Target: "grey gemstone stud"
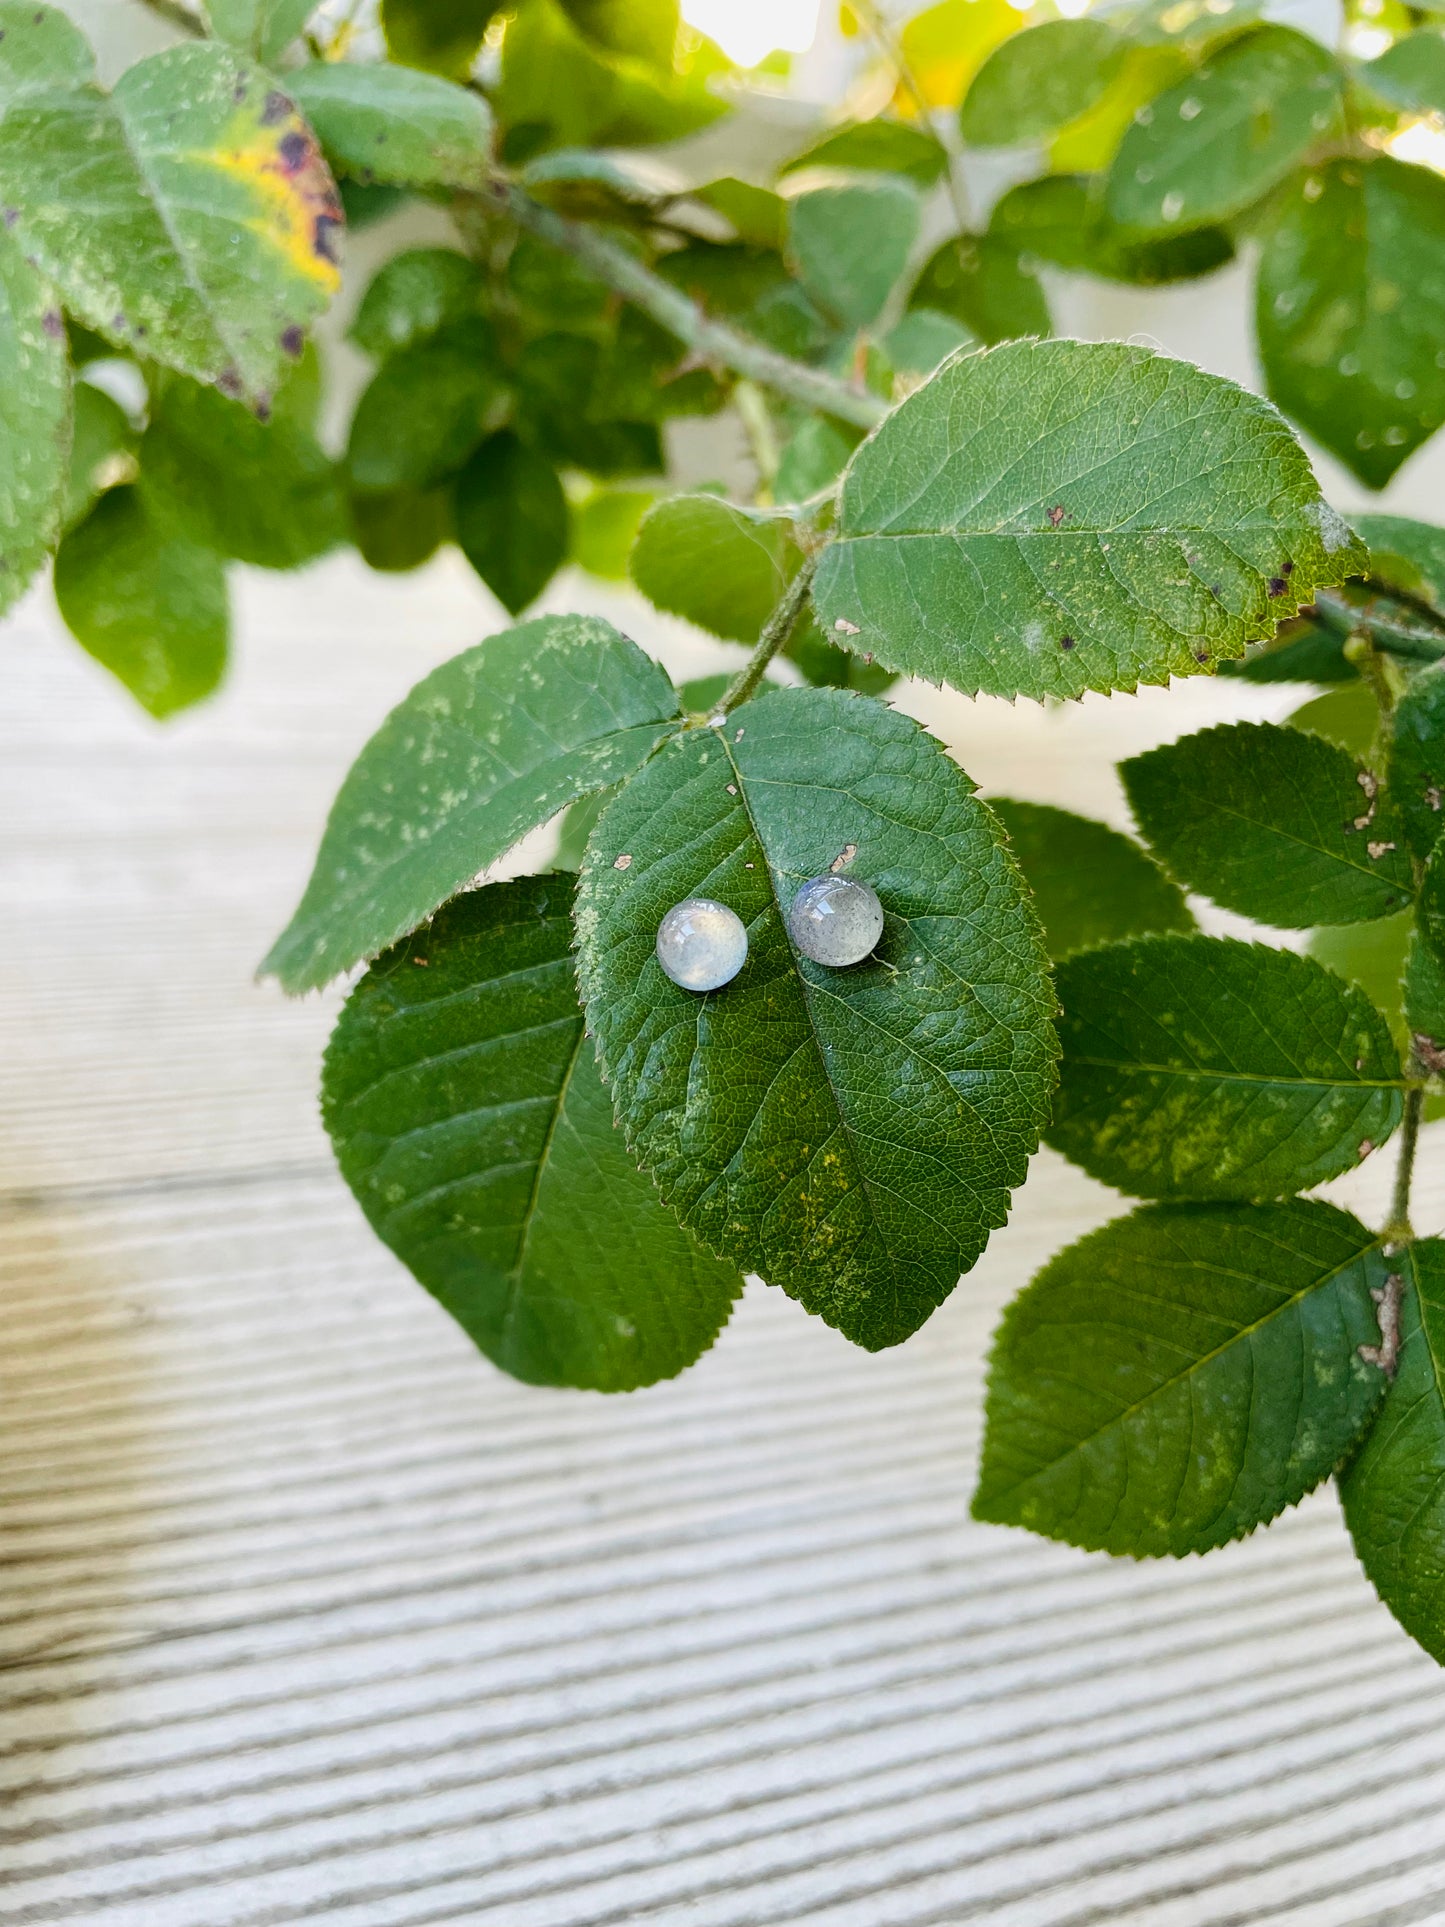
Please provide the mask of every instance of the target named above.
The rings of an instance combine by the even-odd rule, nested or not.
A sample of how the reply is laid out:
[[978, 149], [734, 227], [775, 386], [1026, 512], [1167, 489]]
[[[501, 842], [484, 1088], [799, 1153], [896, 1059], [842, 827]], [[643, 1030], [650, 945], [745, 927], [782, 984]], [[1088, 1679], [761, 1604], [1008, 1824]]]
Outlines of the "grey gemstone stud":
[[797, 891], [788, 914], [788, 925], [793, 941], [805, 957], [824, 965], [841, 968], [861, 962], [873, 952], [882, 934], [885, 916], [876, 893], [866, 884], [844, 876], [826, 875], [807, 880]]
[[748, 954], [748, 935], [740, 918], [728, 907], [710, 898], [692, 897], [671, 908], [661, 921], [656, 940], [656, 952], [661, 968], [671, 981], [683, 988], [700, 993], [719, 989], [738, 975]]

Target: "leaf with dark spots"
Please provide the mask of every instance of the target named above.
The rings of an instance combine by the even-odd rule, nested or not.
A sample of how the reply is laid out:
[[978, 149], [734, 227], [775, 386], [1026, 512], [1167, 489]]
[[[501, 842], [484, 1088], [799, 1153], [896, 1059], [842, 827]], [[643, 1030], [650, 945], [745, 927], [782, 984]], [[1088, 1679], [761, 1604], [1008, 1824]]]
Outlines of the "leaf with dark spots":
[[[900, 1343], [933, 1312], [1005, 1217], [1045, 1114], [1053, 1072], [1052, 996], [1035, 918], [997, 826], [961, 771], [916, 723], [872, 700], [838, 690], [774, 690], [740, 707], [718, 725], [681, 732], [641, 769], [602, 813], [588, 844], [578, 904], [579, 970], [589, 1021], [627, 1140], [684, 1222], [711, 1248], [765, 1277], [869, 1350]], [[852, 872], [871, 881], [887, 919], [875, 956], [846, 970], [807, 962], [790, 943], [784, 916], [802, 882], [825, 872], [853, 844]], [[716, 993], [700, 997], [668, 981], [654, 954], [660, 918], [684, 897], [717, 897], [745, 922], [750, 948], [741, 974]]]
[[1198, 368], [1123, 343], [1019, 342], [953, 358], [888, 416], [855, 453], [844, 479], [835, 538], [823, 555], [812, 594], [824, 629], [851, 623], [855, 646], [888, 668], [949, 683], [966, 693], [1070, 696], [1161, 682], [1235, 656], [1310, 599], [1317, 585], [1340, 582], [1364, 566], [1364, 549], [1324, 501], [1304, 454], [1274, 410], [1247, 392]]
[[[108, 96], [66, 56], [44, 71], [25, 66], [24, 50], [13, 30], [0, 50], [0, 199], [15, 212], [14, 232], [25, 252], [55, 284], [72, 315], [125, 349], [143, 341], [147, 356], [255, 402], [273, 390], [284, 362], [276, 321], [278, 309], [303, 330], [321, 312], [339, 284], [337, 265], [341, 213], [334, 185], [310, 133], [294, 113], [267, 121], [268, 82], [228, 48], [213, 42], [184, 44], [135, 63]], [[53, 191], [58, 177], [87, 185], [63, 197]]]

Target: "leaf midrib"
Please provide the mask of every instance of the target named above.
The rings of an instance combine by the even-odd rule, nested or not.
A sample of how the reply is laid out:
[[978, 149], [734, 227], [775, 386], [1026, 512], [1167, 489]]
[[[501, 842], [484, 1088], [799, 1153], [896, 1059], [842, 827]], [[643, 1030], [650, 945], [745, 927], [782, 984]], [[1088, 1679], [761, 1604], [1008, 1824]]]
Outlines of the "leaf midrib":
[[1242, 1343], [1283, 1313], [1298, 1306], [1312, 1294], [1326, 1288], [1353, 1265], [1384, 1249], [1384, 1239], [1377, 1236], [1347, 1259], [1286, 1298], [1250, 1324], [1237, 1328], [1229, 1338], [1155, 1385], [1146, 1394], [1067, 1447], [1063, 1452], [1002, 1489], [998, 1496], [1007, 1497], [1049, 1475], [1111, 1431], [1121, 1427], [1170, 1388], [1210, 1365], [1235, 1345]]
[[[722, 747], [738, 786], [738, 802], [763, 859], [770, 895], [788, 945], [792, 975], [799, 988], [810, 1040], [868, 1203], [870, 1230], [886, 1251], [881, 1219], [876, 1207], [873, 1184], [861, 1155], [853, 1126], [832, 1075], [814, 1015], [809, 986], [799, 970], [783, 904], [779, 898], [768, 848], [753, 814], [748, 793], [749, 778], [745, 778], [732, 753], [733, 749], [724, 728], [711, 731]], [[898, 1277], [889, 1252], [890, 1270], [896, 1287]]]
[[1117, 1060], [1105, 1057], [1077, 1054], [1064, 1049], [1063, 1058], [1064, 1065], [1079, 1065], [1178, 1078], [1262, 1084], [1300, 1090], [1391, 1090], [1403, 1092], [1409, 1088], [1408, 1080], [1363, 1078], [1334, 1079], [1325, 1075], [1293, 1077], [1261, 1073], [1152, 1063], [1136, 1059]]

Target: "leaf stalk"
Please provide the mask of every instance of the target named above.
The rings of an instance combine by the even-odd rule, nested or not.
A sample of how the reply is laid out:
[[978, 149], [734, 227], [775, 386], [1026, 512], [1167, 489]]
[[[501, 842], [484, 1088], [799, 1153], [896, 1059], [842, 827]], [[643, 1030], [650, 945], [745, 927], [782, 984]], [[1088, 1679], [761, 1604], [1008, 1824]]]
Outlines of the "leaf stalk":
[[787, 642], [803, 608], [821, 555], [814, 554], [806, 557], [762, 629], [758, 642], [748, 662], [724, 693], [720, 706], [724, 714], [748, 700], [760, 683], [771, 660]]

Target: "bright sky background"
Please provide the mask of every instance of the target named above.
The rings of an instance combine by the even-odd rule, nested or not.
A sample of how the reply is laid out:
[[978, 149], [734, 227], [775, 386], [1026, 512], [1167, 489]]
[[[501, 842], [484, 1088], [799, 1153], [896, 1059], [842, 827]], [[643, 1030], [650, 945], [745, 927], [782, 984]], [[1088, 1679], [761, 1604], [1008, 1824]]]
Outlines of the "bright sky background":
[[684, 19], [714, 40], [733, 61], [745, 67], [754, 65], [776, 49], [802, 53], [811, 46], [817, 31], [820, 0], [681, 0]]

